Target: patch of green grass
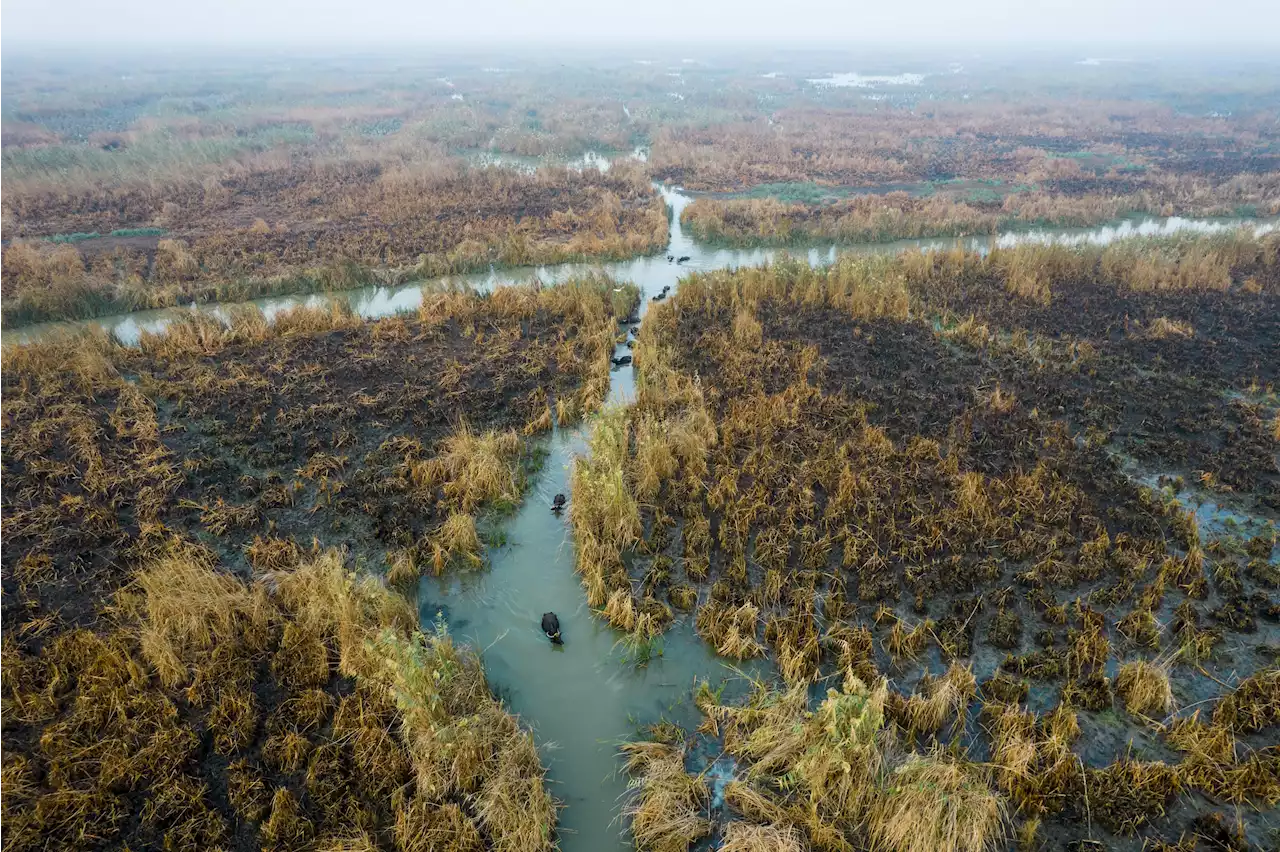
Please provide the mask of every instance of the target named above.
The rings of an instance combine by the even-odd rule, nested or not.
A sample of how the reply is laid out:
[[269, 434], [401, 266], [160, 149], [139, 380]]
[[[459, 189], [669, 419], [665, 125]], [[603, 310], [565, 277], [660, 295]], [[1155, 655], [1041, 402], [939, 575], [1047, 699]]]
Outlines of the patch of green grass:
[[46, 239], [50, 242], [64, 244], [75, 243], [86, 240], [97, 238], [101, 236], [98, 232], [72, 232], [74, 233], [52, 235]]
[[987, 187], [970, 188], [965, 195], [966, 202], [981, 203], [999, 203], [1003, 197], [998, 191]]
[[506, 498], [498, 498], [493, 501], [489, 508], [495, 516], [501, 517], [508, 516], [514, 513], [519, 505], [518, 501], [513, 500]]
[[166, 229], [157, 227], [140, 227], [136, 228], [122, 228], [111, 231], [110, 236], [117, 237], [160, 236], [167, 234]]
[[782, 182], [756, 185], [742, 193], [743, 198], [762, 198], [773, 197], [785, 202], [809, 204], [817, 204], [832, 198], [838, 197], [843, 194], [837, 189], [810, 182]]
[[647, 635], [636, 632], [630, 632], [619, 639], [617, 643], [623, 647], [623, 660], [639, 669], [648, 665], [654, 657], [661, 657], [663, 653], [663, 642], [661, 634]]
[[506, 532], [503, 528], [496, 525], [491, 526], [487, 525], [480, 532], [480, 537], [487, 550], [495, 549], [505, 546], [509, 540]]

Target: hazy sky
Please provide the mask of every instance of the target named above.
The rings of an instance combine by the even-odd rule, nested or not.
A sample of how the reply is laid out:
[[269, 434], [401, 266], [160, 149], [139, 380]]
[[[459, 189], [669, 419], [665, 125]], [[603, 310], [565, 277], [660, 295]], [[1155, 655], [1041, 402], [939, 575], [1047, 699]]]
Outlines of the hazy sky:
[[4, 0], [0, 8], [0, 30], [7, 45], [33, 41], [111, 45], [122, 43], [265, 43], [323, 45], [381, 42], [541, 42], [574, 43], [586, 40], [635, 43], [645, 41], [716, 43], [743, 41], [850, 43], [1000, 43], [1024, 46], [1030, 43], [1121, 44], [1280, 44], [1280, 0], [874, 0], [634, 0], [625, 4], [608, 0]]

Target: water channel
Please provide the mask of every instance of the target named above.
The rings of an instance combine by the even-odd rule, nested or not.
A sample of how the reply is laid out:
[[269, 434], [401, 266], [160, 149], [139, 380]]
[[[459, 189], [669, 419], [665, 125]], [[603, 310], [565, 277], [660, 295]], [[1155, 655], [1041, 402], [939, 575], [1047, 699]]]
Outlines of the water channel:
[[[661, 654], [642, 667], [628, 660], [615, 632], [590, 612], [573, 568], [573, 550], [567, 522], [549, 512], [552, 495], [563, 491], [573, 500], [568, 483], [573, 456], [586, 452], [586, 426], [556, 430], [545, 440], [549, 458], [519, 510], [505, 524], [506, 543], [491, 551], [488, 570], [423, 580], [419, 589], [420, 616], [428, 625], [442, 614], [453, 635], [481, 650], [491, 686], [536, 734], [553, 795], [565, 805], [560, 817], [560, 843], [565, 852], [591, 852], [630, 848], [618, 812], [627, 787], [616, 757], [616, 743], [636, 735], [638, 727], [665, 718], [692, 728], [698, 717], [691, 700], [695, 679], [729, 680], [731, 692], [743, 686], [742, 678], [695, 636], [690, 619], [679, 621], [663, 637]], [[535, 278], [550, 284], [589, 270], [602, 269], [618, 279], [633, 281], [642, 287], [641, 317], [651, 296], [690, 271], [762, 265], [779, 253], [773, 250], [730, 250], [696, 244], [680, 227], [679, 213], [691, 199], [680, 191], [662, 187], [661, 191], [672, 212], [671, 242], [663, 255], [605, 264], [579, 264], [497, 271], [452, 278], [482, 289]], [[1026, 231], [989, 237], [913, 240], [861, 246], [811, 248], [806, 253], [810, 264], [832, 263], [839, 251], [899, 252], [961, 245], [978, 251], [1025, 242], [1104, 243], [1127, 236], [1217, 232], [1249, 225], [1259, 232], [1276, 228], [1274, 221], [1140, 219], [1097, 228]], [[319, 306], [346, 301], [359, 315], [372, 318], [415, 309], [422, 299], [422, 282], [400, 287], [369, 287], [349, 291], [257, 300], [267, 317], [301, 304]], [[98, 324], [125, 343], [135, 343], [143, 331], [158, 331], [182, 311], [203, 310], [227, 318], [231, 305], [210, 305], [139, 312], [78, 323], [52, 323], [6, 332], [5, 342], [26, 342], [58, 330]], [[625, 403], [634, 397], [634, 379], [630, 366], [614, 371], [610, 400]], [[538, 628], [542, 612], [557, 612], [566, 644], [552, 647]], [[667, 256], [690, 258], [682, 264], [667, 260]]]
[[[667, 285], [678, 286], [679, 278], [689, 272], [759, 266], [786, 252], [815, 265], [832, 263], [840, 253], [896, 253], [961, 247], [978, 253], [1025, 243], [1054, 243], [1070, 245], [1105, 244], [1130, 237], [1225, 233], [1247, 227], [1259, 235], [1280, 228], [1280, 219], [1194, 219], [1179, 217], [1139, 217], [1097, 227], [1027, 229], [982, 236], [914, 239], [865, 244], [827, 245], [796, 249], [736, 249], [698, 243], [680, 227], [679, 216], [692, 199], [679, 189], [657, 186], [671, 212], [670, 243], [662, 254], [606, 263], [568, 263], [549, 266], [505, 268], [395, 286], [373, 286], [295, 296], [269, 297], [253, 301], [268, 317], [300, 305], [319, 307], [345, 302], [366, 319], [414, 310], [421, 302], [424, 285], [452, 282], [485, 290], [505, 284], [536, 279], [549, 284], [563, 281], [588, 271], [603, 270], [619, 281], [633, 281], [651, 296]], [[80, 321], [40, 323], [4, 332], [4, 342], [24, 343], [58, 331], [98, 325], [126, 344], [135, 344], [143, 331], [158, 331], [182, 312], [201, 311], [229, 319], [231, 304], [208, 304], [145, 310]], [[689, 259], [682, 263], [667, 261], [668, 257]]]

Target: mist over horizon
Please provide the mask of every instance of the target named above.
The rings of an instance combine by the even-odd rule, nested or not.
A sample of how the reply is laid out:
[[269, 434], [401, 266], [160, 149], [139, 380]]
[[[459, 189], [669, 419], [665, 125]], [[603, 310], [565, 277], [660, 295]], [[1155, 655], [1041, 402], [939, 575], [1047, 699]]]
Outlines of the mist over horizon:
[[780, 9], [773, 4], [714, 1], [695, 4], [658, 0], [638, 9], [569, 0], [527, 4], [516, 0], [419, 5], [397, 0], [372, 0], [355, 7], [341, 0], [228, 1], [216, 4], [190, 4], [180, 11], [157, 0], [128, 0], [108, 6], [80, 0], [10, 0], [3, 9], [3, 45], [10, 48], [43, 47], [274, 47], [361, 50], [381, 47], [473, 49], [478, 47], [561, 48], [573, 45], [664, 48], [757, 45], [862, 49], [951, 48], [962, 49], [1051, 49], [1123, 48], [1142, 52], [1164, 48], [1258, 48], [1280, 45], [1280, 4], [1251, 0], [1217, 3], [1084, 0], [1080, 2], [988, 0], [959, 4], [928, 0], [905, 9], [896, 5], [803, 0]]

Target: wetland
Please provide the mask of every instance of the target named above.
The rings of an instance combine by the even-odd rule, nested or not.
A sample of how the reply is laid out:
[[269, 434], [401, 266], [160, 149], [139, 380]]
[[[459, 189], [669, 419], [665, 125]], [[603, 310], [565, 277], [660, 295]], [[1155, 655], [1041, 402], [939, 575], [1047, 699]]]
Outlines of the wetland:
[[[1123, 85], [1123, 114], [1084, 85], [1086, 107], [1008, 82], [1000, 98], [967, 98], [983, 74], [836, 73], [794, 59], [653, 68], [598, 59], [579, 66], [363, 65], [354, 96], [322, 67], [244, 72], [236, 111], [215, 110], [193, 68], [125, 82], [89, 109], [73, 85], [40, 107], [31, 99], [48, 76], [5, 81], [22, 108], [6, 112], [3, 397], [3, 835], [14, 849], [600, 850], [1273, 849], [1280, 840], [1280, 547], [1280, 250], [1268, 89], [1252, 89], [1256, 110], [1210, 120]], [[183, 121], [152, 99], [159, 78], [191, 100]], [[272, 91], [301, 75], [307, 101], [283, 115]], [[676, 75], [687, 99], [655, 98], [652, 74]], [[557, 613], [562, 646], [539, 628], [545, 612]], [[1239, 79], [1205, 71], [1228, 101]]]

